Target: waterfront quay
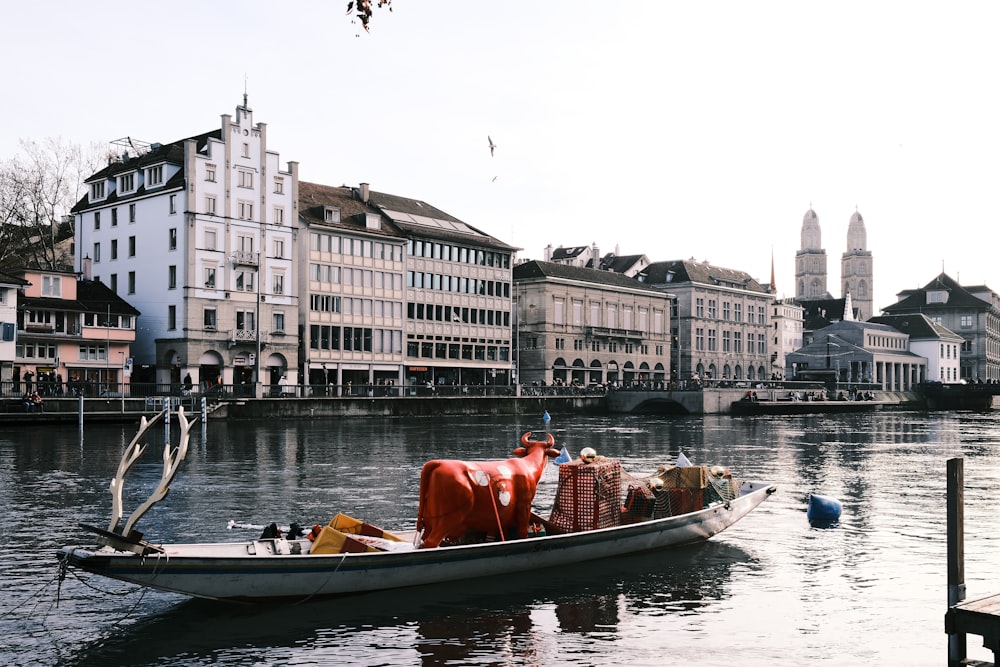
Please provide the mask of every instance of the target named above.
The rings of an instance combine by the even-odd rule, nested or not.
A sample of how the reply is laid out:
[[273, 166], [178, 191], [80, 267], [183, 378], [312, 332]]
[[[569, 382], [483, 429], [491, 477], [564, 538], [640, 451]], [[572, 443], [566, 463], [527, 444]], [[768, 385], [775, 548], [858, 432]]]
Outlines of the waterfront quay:
[[[168, 401], [174, 410], [181, 406], [190, 414], [204, 413], [207, 419], [288, 419], [322, 417], [487, 415], [576, 414], [643, 414], [682, 415], [733, 414], [733, 404], [747, 398], [748, 392], [763, 402], [792, 404], [787, 398], [791, 394], [812, 394], [818, 390], [813, 384], [788, 382], [750, 388], [746, 383], [663, 389], [638, 388], [598, 390], [570, 387], [530, 387], [482, 386], [469, 388], [437, 387], [406, 387], [385, 391], [382, 387], [313, 386], [255, 387], [251, 385], [217, 386], [213, 392], [165, 392], [159, 395], [139, 396], [117, 392], [108, 392], [103, 396], [48, 396], [41, 410], [28, 410], [20, 397], [4, 397], [0, 420], [7, 423], [35, 423], [85, 421], [126, 422], [160, 411]], [[880, 408], [922, 408], [922, 402], [914, 393], [883, 392], [875, 397]], [[836, 405], [839, 411], [850, 411], [851, 405], [868, 408], [872, 402], [808, 401], [798, 403], [805, 411], [824, 412], [824, 407]]]

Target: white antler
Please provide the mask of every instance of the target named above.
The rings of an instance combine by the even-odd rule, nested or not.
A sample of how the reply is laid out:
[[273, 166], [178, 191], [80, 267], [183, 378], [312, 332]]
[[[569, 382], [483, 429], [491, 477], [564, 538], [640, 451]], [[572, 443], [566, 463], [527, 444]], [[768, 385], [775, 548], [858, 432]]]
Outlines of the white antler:
[[169, 485], [186, 455], [188, 447], [191, 426], [194, 422], [187, 419], [182, 406], [176, 412], [181, 429], [178, 447], [172, 450], [169, 441], [165, 443], [163, 456], [164, 466], [160, 481], [148, 499], [133, 511], [120, 534], [128, 535], [135, 523], [157, 502], [165, 498], [169, 490]]
[[163, 410], [149, 421], [145, 416], [141, 417], [139, 430], [125, 449], [116, 474], [109, 485], [113, 498], [112, 515], [108, 530], [117, 533], [123, 514], [123, 502], [122, 497], [124, 477], [142, 454], [146, 447], [138, 442], [154, 423], [163, 417], [167, 410]]

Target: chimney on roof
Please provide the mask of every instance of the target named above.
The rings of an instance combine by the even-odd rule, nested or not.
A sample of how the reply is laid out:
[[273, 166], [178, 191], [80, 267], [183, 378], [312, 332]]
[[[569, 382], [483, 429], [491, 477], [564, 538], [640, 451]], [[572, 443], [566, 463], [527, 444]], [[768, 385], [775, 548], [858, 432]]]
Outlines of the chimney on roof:
[[84, 279], [91, 280], [92, 278], [92, 259], [88, 256], [84, 256], [81, 261], [81, 271]]
[[362, 202], [367, 204], [369, 200], [369, 183], [360, 183], [359, 194], [360, 199]]
[[548, 262], [551, 261], [552, 253], [553, 249], [551, 244], [548, 244], [544, 249], [544, 261]]

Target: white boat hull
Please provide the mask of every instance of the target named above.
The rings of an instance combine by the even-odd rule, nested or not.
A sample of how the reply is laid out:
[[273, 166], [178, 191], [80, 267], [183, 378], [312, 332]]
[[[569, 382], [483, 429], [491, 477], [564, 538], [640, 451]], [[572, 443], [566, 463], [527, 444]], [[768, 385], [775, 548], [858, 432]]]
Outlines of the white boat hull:
[[209, 599], [244, 601], [256, 601], [336, 596], [536, 570], [660, 549], [707, 540], [748, 514], [776, 490], [771, 484], [745, 482], [736, 499], [683, 515], [590, 531], [479, 544], [433, 548], [325, 555], [273, 553], [298, 546], [304, 552], [310, 543], [267, 540], [213, 544], [159, 544], [163, 552], [142, 556], [105, 547], [96, 550], [79, 547], [63, 547], [58, 556], [67, 566], [147, 587]]

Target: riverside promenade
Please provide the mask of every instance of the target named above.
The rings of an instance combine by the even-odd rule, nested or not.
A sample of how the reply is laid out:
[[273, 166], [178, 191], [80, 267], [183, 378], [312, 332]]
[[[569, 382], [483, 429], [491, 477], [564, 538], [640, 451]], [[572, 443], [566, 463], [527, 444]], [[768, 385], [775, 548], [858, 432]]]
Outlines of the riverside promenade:
[[[173, 409], [183, 406], [187, 414], [199, 415], [204, 410], [207, 420], [228, 419], [232, 420], [485, 415], [537, 415], [546, 412], [564, 414], [645, 414], [670, 415], [734, 414], [733, 405], [748, 393], [744, 387], [713, 387], [680, 391], [633, 389], [609, 391], [605, 393], [563, 392], [521, 394], [497, 393], [490, 395], [442, 394], [391, 396], [300, 396], [306, 388], [290, 387], [288, 394], [262, 397], [242, 397], [229, 394], [152, 397], [46, 398], [42, 411], [26, 412], [19, 399], [5, 399], [0, 414], [1, 424], [25, 424], [104, 422], [133, 423], [143, 415], [154, 415], [169, 400]], [[880, 395], [879, 402], [882, 407], [905, 409], [922, 408], [919, 397], [908, 392]], [[826, 401], [825, 405], [834, 405], [844, 411], [851, 405]], [[815, 412], [823, 412], [824, 402], [815, 402]]]

